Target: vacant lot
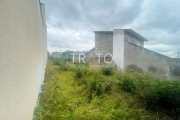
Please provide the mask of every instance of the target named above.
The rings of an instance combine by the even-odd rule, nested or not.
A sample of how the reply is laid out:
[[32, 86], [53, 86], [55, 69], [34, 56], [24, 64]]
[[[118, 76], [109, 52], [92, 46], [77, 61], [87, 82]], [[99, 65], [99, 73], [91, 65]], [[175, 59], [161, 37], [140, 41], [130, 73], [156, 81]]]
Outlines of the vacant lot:
[[126, 73], [118, 72], [112, 68], [103, 68], [100, 70], [91, 70], [85, 69], [67, 70], [64, 62], [54, 62], [54, 60], [49, 60], [47, 66], [44, 83], [42, 86], [42, 90], [40, 94], [37, 106], [34, 113], [34, 120], [101, 120], [99, 119], [106, 120], [165, 120], [178, 119], [180, 107], [180, 81], [174, 81], [160, 80], [152, 77], [148, 74], [131, 73]]

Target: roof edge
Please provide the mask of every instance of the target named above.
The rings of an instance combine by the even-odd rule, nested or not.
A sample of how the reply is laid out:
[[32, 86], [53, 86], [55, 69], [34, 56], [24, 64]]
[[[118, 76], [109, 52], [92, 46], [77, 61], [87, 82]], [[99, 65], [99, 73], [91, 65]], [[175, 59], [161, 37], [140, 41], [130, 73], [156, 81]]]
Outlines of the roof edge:
[[[148, 39], [147, 39], [138, 33], [131, 29], [120, 29], [119, 30], [123, 30], [124, 32], [127, 31], [133, 34], [138, 37], [142, 40], [144, 41], [148, 41]], [[113, 31], [92, 31], [95, 33], [113, 33]], [[113, 30], [117, 30], [119, 29], [113, 29]]]
[[113, 33], [113, 31], [92, 31], [95, 33]]

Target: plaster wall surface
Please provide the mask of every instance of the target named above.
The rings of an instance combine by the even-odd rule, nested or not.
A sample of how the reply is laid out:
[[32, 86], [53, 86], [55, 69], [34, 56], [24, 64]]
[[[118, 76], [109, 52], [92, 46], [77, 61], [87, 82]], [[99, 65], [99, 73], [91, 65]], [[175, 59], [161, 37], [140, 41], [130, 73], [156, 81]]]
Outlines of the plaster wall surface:
[[1, 95], [0, 102], [0, 120], [32, 120], [33, 114], [34, 109], [36, 104], [40, 86], [43, 80], [44, 70], [46, 65], [47, 55], [47, 51], [46, 30], [44, 5], [40, 4], [38, 0], [0, 0], [0, 97]]
[[124, 31], [119, 29], [114, 29], [113, 32], [113, 59], [116, 64], [118, 70], [124, 70]]

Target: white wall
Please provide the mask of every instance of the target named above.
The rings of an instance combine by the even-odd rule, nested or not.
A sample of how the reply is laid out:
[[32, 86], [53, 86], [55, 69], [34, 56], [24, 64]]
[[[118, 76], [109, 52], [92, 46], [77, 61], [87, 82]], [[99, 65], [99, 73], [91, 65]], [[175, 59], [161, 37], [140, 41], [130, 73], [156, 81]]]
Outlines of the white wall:
[[39, 88], [43, 80], [43, 76], [47, 58], [47, 48], [46, 33], [45, 14], [43, 4], [40, 5], [38, 0], [0, 0], [0, 120], [32, 120], [34, 108], [36, 104]]
[[124, 31], [119, 29], [114, 29], [113, 32], [113, 59], [116, 64], [118, 68], [118, 70], [124, 70]]

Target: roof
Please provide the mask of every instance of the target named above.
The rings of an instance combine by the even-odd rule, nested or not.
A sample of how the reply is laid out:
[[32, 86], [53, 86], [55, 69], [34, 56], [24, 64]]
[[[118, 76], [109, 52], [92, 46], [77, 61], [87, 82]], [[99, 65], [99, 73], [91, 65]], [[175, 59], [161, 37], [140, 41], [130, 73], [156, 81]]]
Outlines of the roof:
[[[134, 30], [130, 29], [121, 29], [119, 30], [123, 30], [125, 34], [136, 38], [143, 41], [149, 41], [147, 39], [136, 32]], [[113, 33], [113, 31], [92, 31], [95, 33]]]
[[113, 33], [113, 31], [92, 31], [95, 33]]

